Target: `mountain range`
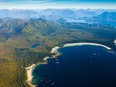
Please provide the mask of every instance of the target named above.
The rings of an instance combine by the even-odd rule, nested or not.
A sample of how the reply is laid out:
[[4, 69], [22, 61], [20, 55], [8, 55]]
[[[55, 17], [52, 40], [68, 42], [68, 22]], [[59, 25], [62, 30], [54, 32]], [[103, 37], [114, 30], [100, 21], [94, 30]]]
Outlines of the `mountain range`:
[[[46, 62], [42, 59], [48, 56], [54, 56], [50, 52], [53, 47], [58, 46], [62, 46], [67, 43], [84, 42], [91, 42], [103, 44], [108, 46], [115, 50], [116, 49], [116, 45], [114, 44], [114, 40], [116, 40], [116, 28], [111, 24], [115, 22], [116, 19], [115, 14], [115, 10], [107, 10], [107, 11], [103, 9], [95, 10], [89, 9], [85, 10], [81, 9], [80, 10], [74, 9], [54, 9], [34, 10], [12, 10], [2, 9], [4, 10], [0, 10], [0, 64], [1, 68], [0, 75], [0, 87], [28, 87], [26, 83], [25, 82], [26, 78], [25, 71], [25, 67], [26, 67], [34, 63], [42, 62]], [[76, 22], [76, 20], [85, 20], [85, 22], [84, 23]], [[105, 23], [111, 23], [110, 25], [104, 24]]]
[[102, 24], [108, 24], [114, 26], [116, 26], [116, 12], [108, 12], [107, 11], [103, 12], [103, 13], [98, 15], [91, 18], [87, 18], [89, 19], [86, 21], [93, 22], [94, 22]]
[[32, 19], [37, 18], [35, 19], [39, 18], [43, 18], [47, 20], [57, 20], [61, 18], [68, 20], [77, 19], [83, 18], [86, 17], [88, 17], [86, 18], [96, 16], [106, 11], [109, 12], [116, 12], [116, 9], [40, 9], [30, 10], [26, 9], [26, 10], [21, 9], [23, 10], [14, 9], [10, 10], [6, 9], [1, 9], [0, 12], [1, 16], [0, 14], [0, 18], [4, 18], [8, 17], [10, 18], [25, 19], [29, 19], [34, 18]]

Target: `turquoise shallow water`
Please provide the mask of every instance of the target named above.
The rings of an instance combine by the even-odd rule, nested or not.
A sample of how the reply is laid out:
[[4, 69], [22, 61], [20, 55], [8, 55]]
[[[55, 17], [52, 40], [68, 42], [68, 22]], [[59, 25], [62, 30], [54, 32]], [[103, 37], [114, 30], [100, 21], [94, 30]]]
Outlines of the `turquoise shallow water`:
[[36, 66], [36, 67], [33, 72], [34, 79], [33, 77], [32, 83], [37, 85], [37, 87], [116, 87], [116, 53], [113, 51], [109, 51], [106, 49], [102, 47], [98, 46], [84, 45], [86, 46], [76, 46], [61, 48], [58, 51], [63, 54], [57, 57], [59, 58], [53, 59], [50, 58], [46, 61], [48, 62], [47, 64], [43, 64]]

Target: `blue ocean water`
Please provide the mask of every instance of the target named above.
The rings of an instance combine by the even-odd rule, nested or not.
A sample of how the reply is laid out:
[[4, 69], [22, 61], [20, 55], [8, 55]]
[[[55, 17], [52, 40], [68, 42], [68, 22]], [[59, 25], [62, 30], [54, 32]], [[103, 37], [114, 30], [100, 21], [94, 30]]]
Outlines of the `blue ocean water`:
[[116, 53], [112, 51], [108, 51], [108, 50], [104, 48], [99, 46], [86, 45], [84, 46], [74, 46], [62, 48], [61, 47], [58, 51], [63, 54], [57, 57], [59, 58], [56, 58], [52, 59], [50, 58], [46, 61], [48, 62], [47, 64], [43, 64], [36, 66], [34, 70], [33, 69], [33, 73], [34, 79], [33, 77], [32, 83], [37, 85], [37, 87], [116, 87]]

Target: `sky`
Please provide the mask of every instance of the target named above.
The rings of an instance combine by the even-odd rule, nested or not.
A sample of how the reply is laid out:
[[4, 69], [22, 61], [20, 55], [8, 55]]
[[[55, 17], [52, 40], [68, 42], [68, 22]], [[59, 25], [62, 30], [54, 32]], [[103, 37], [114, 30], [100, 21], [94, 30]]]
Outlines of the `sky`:
[[101, 8], [106, 9], [104, 8], [109, 9], [116, 9], [116, 0], [0, 0], [0, 9], [39, 9], [54, 8], [59, 8], [57, 9], [62, 8], [71, 8], [86, 9], [88, 8], [99, 9]]

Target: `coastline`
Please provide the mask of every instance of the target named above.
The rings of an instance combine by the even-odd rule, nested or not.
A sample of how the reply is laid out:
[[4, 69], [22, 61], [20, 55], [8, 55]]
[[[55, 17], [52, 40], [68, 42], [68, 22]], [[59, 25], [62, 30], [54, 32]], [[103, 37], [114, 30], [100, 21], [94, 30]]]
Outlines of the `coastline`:
[[116, 45], [116, 40], [114, 40], [114, 44]]
[[32, 64], [32, 65], [26, 68], [25, 67], [27, 74], [27, 81], [26, 79], [27, 84], [31, 87], [35, 87], [35, 85], [32, 85], [31, 82], [33, 78], [32, 72], [34, 68], [36, 65], [37, 64]]
[[[43, 59], [44, 61], [46, 61], [41, 64], [46, 64], [47, 63], [47, 59], [52, 58], [57, 58], [61, 53], [58, 52], [58, 49], [66, 47], [75, 46], [89, 45], [100, 46], [101, 46], [107, 49], [107, 50], [111, 50], [111, 48], [107, 46], [101, 44], [95, 43], [81, 42], [77, 42], [79, 43], [71, 43], [63, 45], [63, 47], [56, 46], [53, 48], [52, 49], [50, 53], [54, 53], [55, 54], [51, 57], [48, 57], [48, 56]], [[33, 64], [30, 66], [26, 68], [27, 72], [27, 78], [28, 78], [26, 82], [27, 82], [27, 84], [31, 87], [37, 87], [31, 83], [33, 76], [32, 77], [32, 72], [35, 66], [39, 64], [41, 63], [39, 63], [37, 64]]]
[[95, 43], [82, 42], [78, 42], [80, 43], [76, 43], [66, 44], [62, 47], [64, 47], [77, 46], [88, 45], [101, 46], [109, 50], [111, 50], [111, 48], [107, 46], [101, 44]]
[[52, 48], [51, 53], [58, 53], [58, 51], [57, 50], [61, 47], [58, 46], [54, 46], [56, 47]]

